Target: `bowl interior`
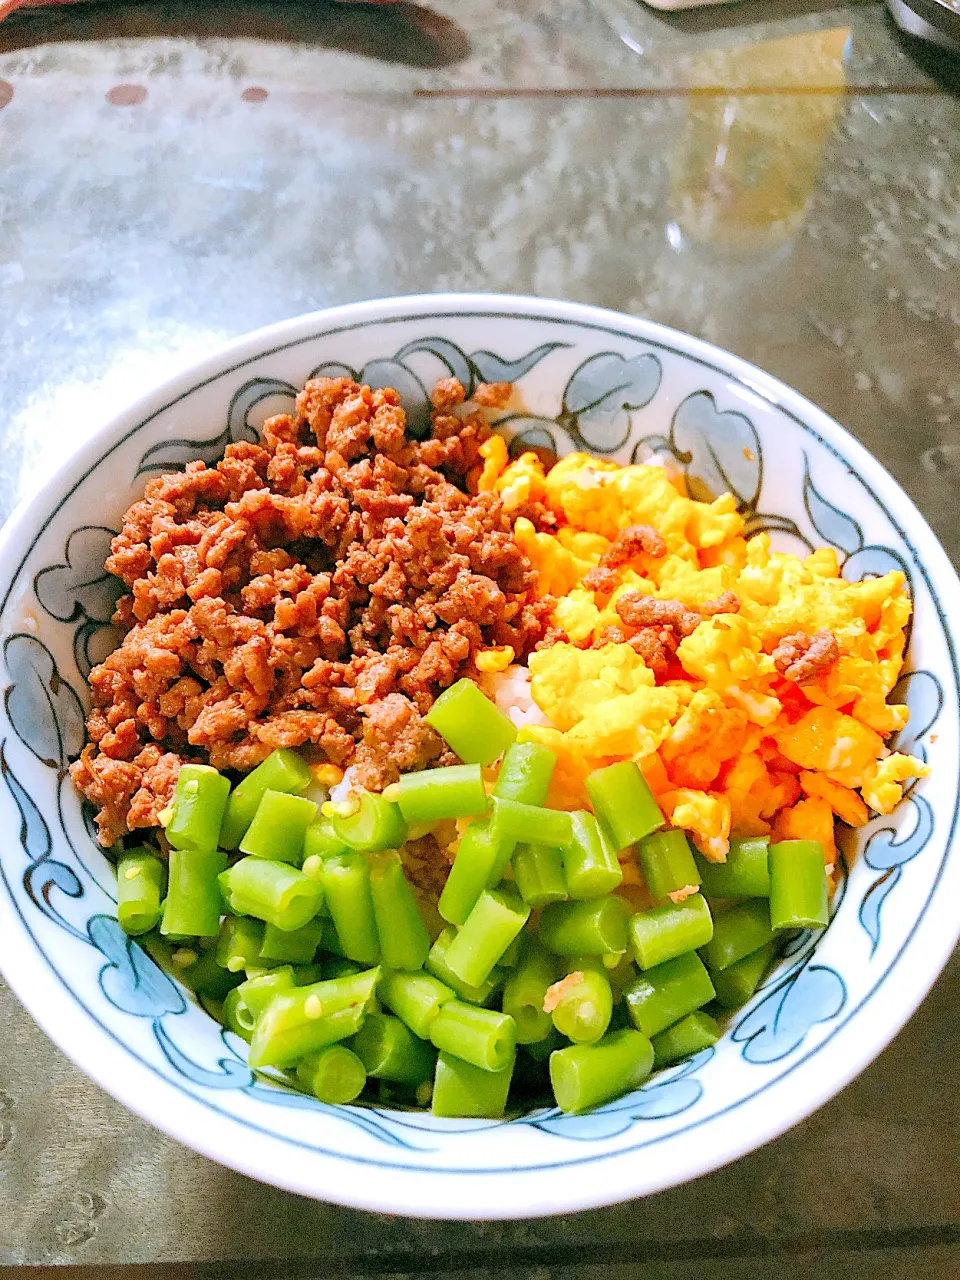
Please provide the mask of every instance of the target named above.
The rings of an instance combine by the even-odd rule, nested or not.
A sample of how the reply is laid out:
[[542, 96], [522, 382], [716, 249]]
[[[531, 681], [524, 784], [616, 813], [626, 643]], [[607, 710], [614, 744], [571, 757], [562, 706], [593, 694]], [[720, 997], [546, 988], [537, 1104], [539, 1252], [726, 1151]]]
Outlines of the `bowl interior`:
[[[854, 440], [794, 392], [708, 345], [650, 324], [584, 307], [524, 299], [439, 297], [345, 307], [256, 334], [162, 388], [103, 430], [13, 518], [2, 536], [2, 640], [6, 671], [0, 804], [13, 838], [2, 853], [0, 962], [13, 987], [53, 1038], [90, 1074], [133, 1109], [190, 1145], [245, 1172], [305, 1194], [391, 1212], [474, 1218], [560, 1212], [653, 1191], [714, 1168], [780, 1132], [837, 1091], [884, 1046], [917, 1005], [952, 948], [958, 928], [950, 908], [960, 875], [949, 850], [956, 819], [958, 779], [957, 667], [948, 607], [959, 586], [938, 544], [904, 494]], [[752, 534], [767, 530], [777, 548], [800, 553], [833, 544], [851, 581], [899, 567], [907, 575], [916, 608], [908, 661], [897, 695], [912, 711], [898, 744], [936, 766], [893, 814], [849, 835], [831, 926], [820, 935], [803, 934], [718, 1045], [583, 1118], [546, 1110], [504, 1122], [442, 1121], [423, 1114], [324, 1105], [256, 1078], [246, 1065], [243, 1044], [222, 1030], [118, 928], [112, 868], [98, 848], [65, 769], [84, 743], [85, 676], [117, 641], [109, 622], [118, 586], [101, 568], [122, 513], [150, 477], [197, 457], [213, 461], [229, 441], [248, 439], [314, 373], [342, 374], [400, 391], [414, 433], [429, 426], [428, 391], [436, 377], [515, 382], [519, 399], [499, 425], [515, 451], [532, 447], [558, 454], [578, 448], [623, 462], [657, 457], [684, 476], [695, 497], [733, 491]]]

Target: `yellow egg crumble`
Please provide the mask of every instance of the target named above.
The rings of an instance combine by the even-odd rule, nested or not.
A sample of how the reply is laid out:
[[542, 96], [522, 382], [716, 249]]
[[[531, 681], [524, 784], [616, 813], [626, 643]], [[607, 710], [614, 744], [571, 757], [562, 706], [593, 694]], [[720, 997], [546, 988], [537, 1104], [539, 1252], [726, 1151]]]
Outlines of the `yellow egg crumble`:
[[[594, 768], [625, 758], [637, 761], [669, 822], [687, 831], [704, 856], [722, 862], [732, 835], [821, 840], [828, 863], [836, 858], [834, 820], [862, 826], [873, 812], [888, 814], [902, 798], [904, 782], [929, 772], [919, 759], [890, 751], [884, 740], [907, 723], [907, 707], [886, 702], [901, 671], [911, 603], [901, 571], [856, 583], [843, 580], [834, 549], [821, 547], [806, 558], [773, 551], [765, 533], [745, 540], [743, 519], [729, 493], [707, 504], [687, 498], [661, 466], [619, 465], [580, 453], [568, 455], [547, 471], [533, 452], [510, 463], [503, 440], [495, 435], [482, 446], [481, 490], [495, 490], [511, 513], [533, 500], [545, 504], [557, 519], [555, 531], [543, 532], [518, 513], [514, 533], [538, 572], [540, 593], [557, 597], [553, 621], [566, 638], [530, 656], [531, 696], [551, 725], [527, 725], [521, 733], [554, 749], [559, 761], [549, 803], [572, 809], [586, 804], [583, 780]], [[653, 601], [672, 601], [676, 626], [630, 624]], [[641, 526], [651, 548], [634, 547], [626, 558], [616, 555], [617, 536]], [[505, 655], [491, 654], [486, 670], [502, 670]]]

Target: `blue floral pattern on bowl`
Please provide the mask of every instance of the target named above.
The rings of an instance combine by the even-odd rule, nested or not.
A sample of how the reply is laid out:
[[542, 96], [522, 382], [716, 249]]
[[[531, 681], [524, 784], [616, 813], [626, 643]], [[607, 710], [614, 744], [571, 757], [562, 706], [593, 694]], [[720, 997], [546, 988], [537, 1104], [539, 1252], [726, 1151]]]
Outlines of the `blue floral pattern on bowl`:
[[[183, 386], [163, 405], [133, 415], [86, 452], [87, 472], [46, 499], [10, 552], [2, 611], [2, 643], [6, 672], [0, 758], [10, 830], [19, 834], [0, 860], [5, 895], [21, 930], [68, 998], [145, 1070], [237, 1127], [293, 1150], [374, 1170], [473, 1177], [519, 1175], [626, 1157], [646, 1147], [680, 1140], [754, 1102], [840, 1034], [896, 965], [934, 894], [946, 862], [950, 812], [928, 784], [912, 786], [898, 812], [849, 837], [843, 879], [827, 930], [801, 936], [716, 1049], [655, 1077], [635, 1093], [581, 1117], [545, 1110], [504, 1122], [438, 1121], [427, 1115], [358, 1107], [327, 1107], [250, 1071], [242, 1042], [216, 1026], [115, 922], [113, 876], [68, 779], [67, 768], [82, 747], [85, 677], [116, 641], [110, 622], [118, 584], [102, 571], [112, 527], [149, 476], [199, 457], [212, 462], [230, 441], [254, 440], [264, 417], [287, 406], [307, 375], [345, 375], [398, 390], [415, 434], [429, 426], [429, 388], [438, 376], [457, 376], [470, 391], [480, 381], [512, 381], [516, 392], [498, 424], [514, 453], [530, 446], [556, 455], [577, 448], [625, 461], [659, 457], [683, 475], [694, 497], [733, 491], [751, 534], [768, 531], [776, 544], [801, 552], [826, 543], [837, 548], [848, 580], [902, 569], [925, 624], [921, 656], [915, 639], [898, 694], [912, 710], [897, 747], [930, 757], [957, 777], [957, 675], [947, 621], [926, 567], [893, 513], [819, 428], [753, 380], [731, 370], [732, 357], [703, 358], [704, 345], [625, 318], [577, 322], [523, 310], [419, 310], [408, 302], [391, 317], [339, 327], [300, 321], [301, 335], [272, 349], [257, 343], [249, 356]], [[356, 1190], [348, 1202], [372, 1203]]]

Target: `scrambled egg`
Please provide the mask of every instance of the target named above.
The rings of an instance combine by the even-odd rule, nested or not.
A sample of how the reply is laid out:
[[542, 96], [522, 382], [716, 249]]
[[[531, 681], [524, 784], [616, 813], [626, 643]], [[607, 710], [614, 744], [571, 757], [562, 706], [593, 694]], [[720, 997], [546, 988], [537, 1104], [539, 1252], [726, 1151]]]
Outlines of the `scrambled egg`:
[[[560, 758], [550, 802], [573, 808], [585, 802], [583, 780], [594, 767], [627, 757], [637, 761], [669, 821], [688, 832], [706, 857], [725, 859], [731, 835], [821, 839], [828, 862], [835, 860], [834, 820], [861, 826], [872, 811], [888, 814], [902, 798], [904, 784], [929, 772], [921, 760], [889, 751], [884, 739], [905, 725], [908, 708], [886, 701], [900, 674], [911, 605], [902, 572], [854, 583], [843, 580], [835, 550], [823, 547], [805, 558], [772, 551], [767, 535], [744, 539], [743, 521], [730, 494], [704, 504], [682, 494], [662, 468], [645, 465], [622, 466], [574, 452], [546, 472], [533, 452], [509, 462], [505, 444], [496, 436], [481, 446], [484, 462], [479, 488], [497, 492], [510, 512], [533, 500], [546, 504], [558, 519], [555, 532], [539, 532], [525, 515], [515, 519], [515, 535], [538, 571], [541, 594], [557, 597], [553, 620], [568, 638], [530, 656], [531, 694], [553, 727], [528, 725], [521, 734], [551, 746]], [[687, 636], [674, 635], [666, 674], [656, 675], [629, 642], [634, 630], [624, 624], [615, 606], [625, 591], [679, 603], [703, 618]], [[783, 678], [772, 655], [782, 639], [801, 633], [811, 636], [826, 628], [837, 639], [838, 659], [799, 684]], [[662, 537], [666, 554], [657, 557], [641, 552], [616, 568], [616, 586], [605, 595], [582, 582], [624, 528], [649, 525]], [[726, 592], [736, 597], [727, 612], [718, 612]]]

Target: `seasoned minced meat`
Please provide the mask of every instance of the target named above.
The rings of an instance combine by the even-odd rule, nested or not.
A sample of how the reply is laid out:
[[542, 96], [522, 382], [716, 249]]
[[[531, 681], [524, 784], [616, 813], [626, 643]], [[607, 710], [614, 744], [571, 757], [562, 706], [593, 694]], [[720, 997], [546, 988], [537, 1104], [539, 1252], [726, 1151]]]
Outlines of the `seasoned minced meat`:
[[495, 495], [472, 493], [489, 427], [452, 379], [437, 386], [432, 437], [420, 443], [409, 439], [397, 392], [359, 386], [347, 378], [308, 381], [292, 413], [266, 421], [261, 444], [231, 443], [217, 466], [191, 462], [183, 472], [154, 478], [126, 514], [106, 567], [128, 586], [114, 619], [126, 634], [121, 646], [89, 676], [93, 705], [87, 724], [91, 745], [72, 769], [75, 783], [97, 808], [101, 843], [111, 845], [131, 827], [152, 825], [170, 798], [181, 759], [202, 759], [221, 769], [247, 772], [275, 748], [310, 744], [339, 765], [356, 758], [365, 786], [383, 786], [404, 769], [424, 767], [442, 758], [443, 744], [421, 719], [441, 690], [473, 669], [478, 649], [509, 644], [521, 660], [545, 635], [553, 599], [534, 597], [534, 574]]

